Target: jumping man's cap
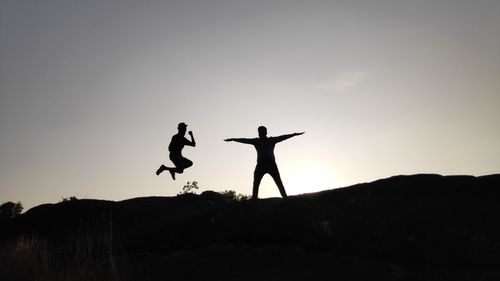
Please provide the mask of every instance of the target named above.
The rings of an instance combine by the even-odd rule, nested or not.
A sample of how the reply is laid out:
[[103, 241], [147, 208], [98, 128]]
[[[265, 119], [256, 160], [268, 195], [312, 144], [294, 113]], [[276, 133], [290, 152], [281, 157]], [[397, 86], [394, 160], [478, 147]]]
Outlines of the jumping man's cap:
[[182, 122], [178, 124], [178, 129], [182, 128], [186, 128], [187, 126], [188, 125], [183, 122]]

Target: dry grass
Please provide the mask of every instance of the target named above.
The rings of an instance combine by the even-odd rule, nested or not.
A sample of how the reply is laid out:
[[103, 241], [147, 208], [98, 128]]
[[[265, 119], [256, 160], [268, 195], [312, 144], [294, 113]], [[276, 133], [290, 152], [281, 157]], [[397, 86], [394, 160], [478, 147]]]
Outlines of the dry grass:
[[119, 276], [116, 259], [116, 254], [113, 249], [113, 240], [111, 224], [97, 230], [89, 231], [78, 231], [70, 237], [65, 237], [64, 242], [50, 243], [44, 239], [36, 236], [20, 236], [0, 246], [0, 272], [1, 280], [6, 281], [107, 281], [125, 280], [124, 276]]

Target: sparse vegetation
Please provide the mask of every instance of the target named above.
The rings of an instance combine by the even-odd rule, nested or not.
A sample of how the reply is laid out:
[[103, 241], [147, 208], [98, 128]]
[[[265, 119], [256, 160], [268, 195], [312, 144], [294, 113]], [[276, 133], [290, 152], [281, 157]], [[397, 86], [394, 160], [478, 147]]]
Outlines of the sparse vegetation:
[[87, 229], [83, 227], [73, 235], [61, 241], [54, 241], [50, 242], [45, 239], [33, 235], [29, 236], [21, 235], [0, 247], [0, 275], [2, 281], [22, 281], [26, 280], [53, 281], [113, 281], [124, 280], [126, 276], [119, 276], [117, 267], [116, 256], [113, 245], [112, 227], [111, 220], [107, 222], [102, 222], [99, 229]]
[[222, 195], [224, 199], [225, 199], [228, 201], [241, 201], [250, 199], [250, 197], [249, 195], [241, 194], [242, 193], [236, 194], [237, 193], [233, 190], [224, 190], [226, 191], [218, 192], [218, 193]]
[[15, 202], [7, 202], [0, 205], [0, 221], [4, 221], [12, 219], [21, 214], [23, 207], [21, 203], [22, 202], [13, 203]]
[[69, 198], [67, 197], [63, 197], [61, 200], [61, 202], [66, 202], [75, 201], [79, 199], [75, 196], [70, 196]]
[[178, 195], [187, 194], [196, 194], [196, 190], [200, 189], [199, 188], [198, 183], [197, 181], [194, 181], [190, 182], [186, 182], [188, 183], [184, 185], [181, 192], [178, 193]]
[[[243, 194], [239, 193], [237, 195], [236, 191], [232, 190], [225, 190], [217, 193], [226, 201], [230, 202], [247, 200], [251, 198], [249, 197], [251, 196]], [[192, 182], [188, 182], [183, 186], [182, 191], [177, 194], [179, 197], [179, 195], [190, 194], [196, 194], [196, 192], [199, 188], [198, 183], [197, 181], [190, 181]]]

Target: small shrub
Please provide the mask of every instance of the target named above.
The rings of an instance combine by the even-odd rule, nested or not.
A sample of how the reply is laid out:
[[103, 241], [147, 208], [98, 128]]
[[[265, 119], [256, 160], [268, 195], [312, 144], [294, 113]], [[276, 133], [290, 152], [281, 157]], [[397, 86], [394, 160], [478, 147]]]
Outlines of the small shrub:
[[61, 200], [61, 202], [69, 202], [78, 200], [78, 198], [74, 196], [70, 196], [69, 198], [63, 197]]
[[241, 194], [235, 194], [237, 193], [233, 190], [226, 190], [218, 193], [221, 195], [222, 195], [223, 198], [228, 201], [241, 201], [250, 199], [250, 196], [239, 193]]
[[193, 181], [191, 182], [187, 182], [187, 184], [183, 186], [182, 191], [178, 193], [178, 195], [187, 194], [196, 194], [196, 191], [194, 191], [199, 189], [198, 183], [197, 181]]
[[0, 221], [3, 221], [12, 219], [17, 216], [20, 215], [23, 209], [21, 202], [14, 203], [12, 202], [7, 202], [0, 205]]

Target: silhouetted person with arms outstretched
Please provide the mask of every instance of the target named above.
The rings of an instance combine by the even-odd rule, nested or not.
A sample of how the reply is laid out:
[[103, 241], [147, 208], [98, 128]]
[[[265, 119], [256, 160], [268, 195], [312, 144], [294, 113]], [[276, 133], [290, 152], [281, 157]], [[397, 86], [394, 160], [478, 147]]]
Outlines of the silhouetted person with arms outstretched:
[[273, 137], [267, 137], [267, 128], [261, 125], [258, 129], [259, 137], [250, 139], [246, 138], [231, 138], [223, 140], [227, 142], [233, 141], [246, 144], [250, 144], [254, 146], [257, 152], [257, 164], [254, 173], [254, 177], [252, 199], [257, 199], [259, 186], [263, 176], [267, 173], [271, 175], [277, 186], [283, 198], [287, 197], [287, 195], [281, 179], [280, 174], [275, 160], [274, 151], [275, 144], [292, 137], [304, 134], [304, 132], [284, 135]]
[[186, 139], [185, 137], [187, 126], [185, 123], [178, 123], [178, 133], [172, 137], [171, 141], [168, 148], [170, 152], [169, 156], [170, 160], [174, 163], [175, 167], [167, 167], [162, 164], [156, 172], [156, 175], [158, 175], [167, 169], [169, 171], [173, 179], [175, 180], [175, 173], [183, 173], [184, 169], [192, 166], [194, 162], [182, 156], [182, 150], [185, 145], [195, 147], [196, 145], [193, 135], [192, 131], [187, 132], [190, 136], [191, 140]]

